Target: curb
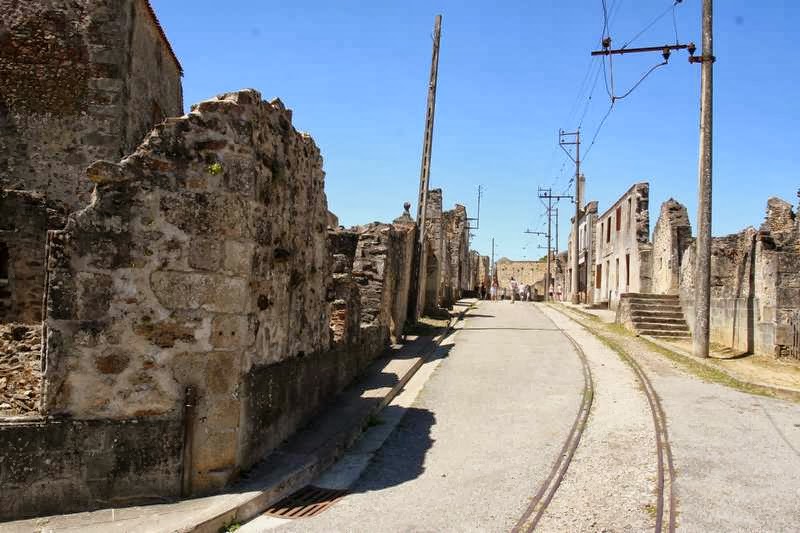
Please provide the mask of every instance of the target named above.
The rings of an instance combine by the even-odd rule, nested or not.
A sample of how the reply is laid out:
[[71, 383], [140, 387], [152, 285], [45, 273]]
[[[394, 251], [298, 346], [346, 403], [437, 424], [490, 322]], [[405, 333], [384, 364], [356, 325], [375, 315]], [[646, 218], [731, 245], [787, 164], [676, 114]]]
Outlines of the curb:
[[463, 319], [473, 305], [468, 305], [455, 316], [451, 317], [444, 331], [432, 339], [433, 344], [405, 374], [383, 399], [357, 424], [345, 431], [338, 438], [331, 441], [314, 453], [309, 461], [282, 474], [268, 487], [259, 490], [258, 494], [234, 507], [196, 524], [178, 529], [179, 532], [216, 533], [231, 523], [244, 523], [258, 516], [275, 503], [309, 483], [319, 474], [338, 460], [363, 432], [365, 422], [384, 408], [398, 395], [408, 382], [448, 336], [453, 332], [455, 324]]

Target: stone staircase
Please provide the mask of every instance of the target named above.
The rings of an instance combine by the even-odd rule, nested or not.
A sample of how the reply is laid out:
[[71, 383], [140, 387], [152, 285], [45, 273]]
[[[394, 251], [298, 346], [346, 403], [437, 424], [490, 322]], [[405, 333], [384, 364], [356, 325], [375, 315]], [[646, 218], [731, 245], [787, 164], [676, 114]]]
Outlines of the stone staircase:
[[685, 320], [679, 297], [675, 295], [665, 295], [629, 293], [621, 295], [621, 305], [628, 308], [630, 314], [629, 319], [634, 331], [640, 335], [647, 335], [655, 337], [686, 338], [692, 336]]

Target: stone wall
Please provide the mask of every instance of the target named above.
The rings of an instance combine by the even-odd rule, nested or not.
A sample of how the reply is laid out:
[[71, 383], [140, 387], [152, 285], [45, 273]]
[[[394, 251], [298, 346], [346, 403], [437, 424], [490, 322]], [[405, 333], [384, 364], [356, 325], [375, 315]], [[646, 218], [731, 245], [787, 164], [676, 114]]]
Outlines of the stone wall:
[[0, 0], [0, 165], [0, 188], [44, 192], [48, 199], [74, 209], [88, 203], [93, 184], [85, 179], [85, 168], [97, 159], [117, 159], [133, 150], [153, 124], [164, 117], [182, 115], [181, 70], [146, 0]]
[[193, 386], [199, 396], [195, 423], [192, 474], [195, 493], [220, 487], [267, 450], [258, 438], [268, 432], [278, 442], [304, 420], [302, 414], [278, 421], [273, 408], [250, 397], [262, 394], [276, 374], [266, 367], [326, 352], [330, 346], [328, 288], [332, 278], [327, 245], [327, 210], [319, 150], [309, 136], [297, 132], [291, 125], [291, 115], [278, 100], [266, 104], [255, 90], [227, 94], [194, 106], [190, 114], [158, 125], [133, 155], [116, 164], [101, 162], [90, 167], [89, 176], [96, 184], [94, 200], [86, 209], [71, 216], [65, 230], [51, 233], [48, 296], [44, 409], [48, 413], [84, 418], [122, 419], [139, 416], [174, 416], [180, 412], [186, 386]]
[[0, 448], [2, 455], [0, 466], [0, 521], [73, 512], [103, 507], [125, 507], [133, 503], [162, 503], [165, 499], [180, 496], [181, 484], [183, 429], [180, 419], [172, 417], [163, 418], [143, 417], [123, 421], [73, 420], [69, 419], [51, 420], [0, 421]]
[[414, 226], [395, 225], [374, 223], [357, 228], [359, 238], [353, 265], [353, 278], [359, 286], [361, 297], [361, 337], [367, 351], [376, 355], [381, 352], [389, 341], [397, 343], [401, 336], [406, 317], [414, 242]]
[[42, 306], [45, 284], [45, 254], [47, 230], [63, 227], [66, 215], [57, 207], [46, 201], [42, 195], [23, 191], [0, 190], [0, 264], [0, 323], [14, 323], [39, 324], [42, 320]]
[[[741, 351], [780, 357], [800, 358], [800, 311], [800, 253], [798, 249], [798, 233], [796, 216], [790, 204], [777, 198], [769, 198], [766, 219], [760, 230], [748, 228], [737, 234], [712, 239], [710, 331], [710, 341]], [[680, 295], [687, 322], [693, 331], [695, 320], [694, 291], [695, 245], [691, 244], [683, 258], [680, 279]]]
[[426, 251], [425, 271], [426, 275], [424, 309], [429, 312], [441, 307], [444, 300], [445, 285], [449, 279], [450, 262], [447, 256], [447, 249], [444, 230], [442, 202], [442, 189], [433, 189], [428, 192], [428, 199], [426, 213], [425, 229], [427, 253]]
[[462, 205], [456, 204], [454, 209], [443, 212], [443, 219], [446, 254], [449, 260], [449, 268], [444, 273], [443, 281], [444, 293], [441, 307], [451, 307], [461, 296], [462, 290], [470, 290], [469, 259], [469, 232], [466, 208]]
[[[756, 317], [754, 316], [755, 278], [758, 268], [755, 258], [755, 229], [749, 228], [742, 232], [724, 237], [712, 238], [710, 330], [710, 341], [744, 351], [753, 351], [753, 335]], [[692, 243], [684, 254], [680, 279], [680, 294], [685, 316], [690, 329], [694, 330], [695, 315], [694, 296], [694, 276], [696, 256], [696, 243]]]
[[487, 256], [481, 256], [478, 251], [472, 250], [470, 253], [470, 290], [479, 290], [482, 284], [488, 292], [488, 290], [491, 285], [489, 276], [490, 268], [489, 264], [491, 259]]
[[[496, 262], [496, 276], [498, 281], [501, 295], [504, 287], [508, 292], [512, 276], [520, 285], [529, 285], [533, 288], [537, 289], [539, 295], [543, 295], [544, 291], [544, 282], [547, 270], [547, 261], [513, 261], [503, 257]], [[553, 263], [553, 273], [555, 270]]]
[[652, 239], [653, 248], [652, 275], [652, 292], [658, 294], [677, 294], [679, 289], [680, 270], [684, 252], [691, 242], [691, 227], [687, 210], [685, 206], [671, 198], [662, 204], [660, 214], [654, 229]]

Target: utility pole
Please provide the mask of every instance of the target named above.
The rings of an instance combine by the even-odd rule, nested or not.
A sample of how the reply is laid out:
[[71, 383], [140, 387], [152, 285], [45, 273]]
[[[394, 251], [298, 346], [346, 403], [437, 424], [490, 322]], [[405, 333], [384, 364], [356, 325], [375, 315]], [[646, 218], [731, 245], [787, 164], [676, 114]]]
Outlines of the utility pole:
[[[689, 54], [688, 63], [701, 63], [700, 129], [698, 175], [697, 256], [695, 266], [695, 325], [693, 333], [693, 352], [696, 357], [707, 358], [709, 353], [710, 295], [712, 183], [713, 64], [716, 58], [713, 54], [712, 9], [712, 0], [703, 0], [702, 11], [702, 51], [699, 57], [694, 55], [696, 48], [694, 43], [635, 48], [611, 49], [611, 37], [604, 36], [602, 43], [603, 49], [591, 52], [592, 56], [604, 56], [629, 53], [661, 51], [665, 65], [668, 61], [672, 50], [686, 49]], [[612, 96], [612, 101], [617, 97]]]
[[554, 212], [555, 222], [555, 255], [558, 256], [559, 252], [559, 211], [558, 207], [554, 207], [555, 214]]
[[425, 292], [423, 286], [426, 268], [426, 237], [425, 232], [427, 204], [429, 186], [432, 143], [434, 124], [440, 41], [442, 15], [436, 15], [434, 29], [432, 59], [428, 90], [426, 118], [420, 176], [419, 193], [417, 216], [418, 239], [415, 266], [414, 294], [412, 299], [415, 303], [414, 320], [423, 312]]
[[547, 199], [547, 216], [548, 220], [547, 239], [547, 273], [545, 277], [545, 300], [548, 300], [550, 295], [552, 246], [552, 213], [553, 209], [552, 205], [552, 201], [564, 198], [572, 199], [573, 197], [569, 195], [553, 195], [551, 189], [539, 187], [538, 192], [539, 199]]
[[[581, 142], [580, 137], [580, 128], [574, 132], [559, 131], [559, 144], [565, 152], [575, 164], [575, 194], [574, 198], [575, 204], [575, 217], [573, 223], [573, 227], [572, 254], [570, 283], [571, 287], [571, 299], [572, 303], [578, 303], [578, 271], [579, 267], [578, 256], [578, 236], [579, 220], [582, 207], [582, 199], [580, 167], [580, 146]], [[574, 145], [576, 149], [575, 158], [565, 146]], [[571, 136], [574, 140], [568, 141]]]
[[[546, 232], [536, 231], [532, 231], [528, 229], [527, 228], [524, 232], [524, 233], [542, 236], [548, 236], [549, 239], [549, 234]], [[545, 283], [545, 288], [547, 288], [547, 277], [549, 276], [546, 276]], [[548, 246], [548, 258], [549, 256], [549, 244]], [[548, 264], [548, 275], [549, 273], [549, 262]], [[548, 211], [548, 220], [550, 215]], [[545, 301], [547, 296], [545, 292]], [[539, 248], [543, 248], [540, 245]], [[534, 278], [534, 282], [535, 284], [535, 280]]]
[[691, 62], [701, 62], [701, 96], [698, 183], [697, 248], [695, 284], [695, 324], [693, 339], [693, 352], [696, 357], [706, 358], [709, 354], [711, 242], [712, 184], [712, 134], [713, 64], [715, 60], [713, 53], [712, 18], [712, 0], [703, 0], [702, 15], [702, 52], [699, 58], [690, 58]]
[[477, 222], [475, 226], [469, 226], [468, 224], [468, 229], [473, 230], [478, 230], [480, 221], [480, 209], [482, 194], [482, 185], [480, 184], [478, 185], [477, 206], [477, 212], [476, 217], [472, 218], [467, 218], [467, 221], [473, 221]]

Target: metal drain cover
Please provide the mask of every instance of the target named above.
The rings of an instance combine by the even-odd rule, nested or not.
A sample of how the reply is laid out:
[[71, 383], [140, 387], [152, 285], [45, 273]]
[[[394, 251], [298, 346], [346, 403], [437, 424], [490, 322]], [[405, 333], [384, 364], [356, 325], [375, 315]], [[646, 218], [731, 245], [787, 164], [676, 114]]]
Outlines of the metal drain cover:
[[331, 506], [347, 494], [347, 490], [327, 489], [308, 485], [280, 501], [276, 504], [265, 511], [265, 515], [287, 519], [306, 518], [312, 517], [322, 512]]

